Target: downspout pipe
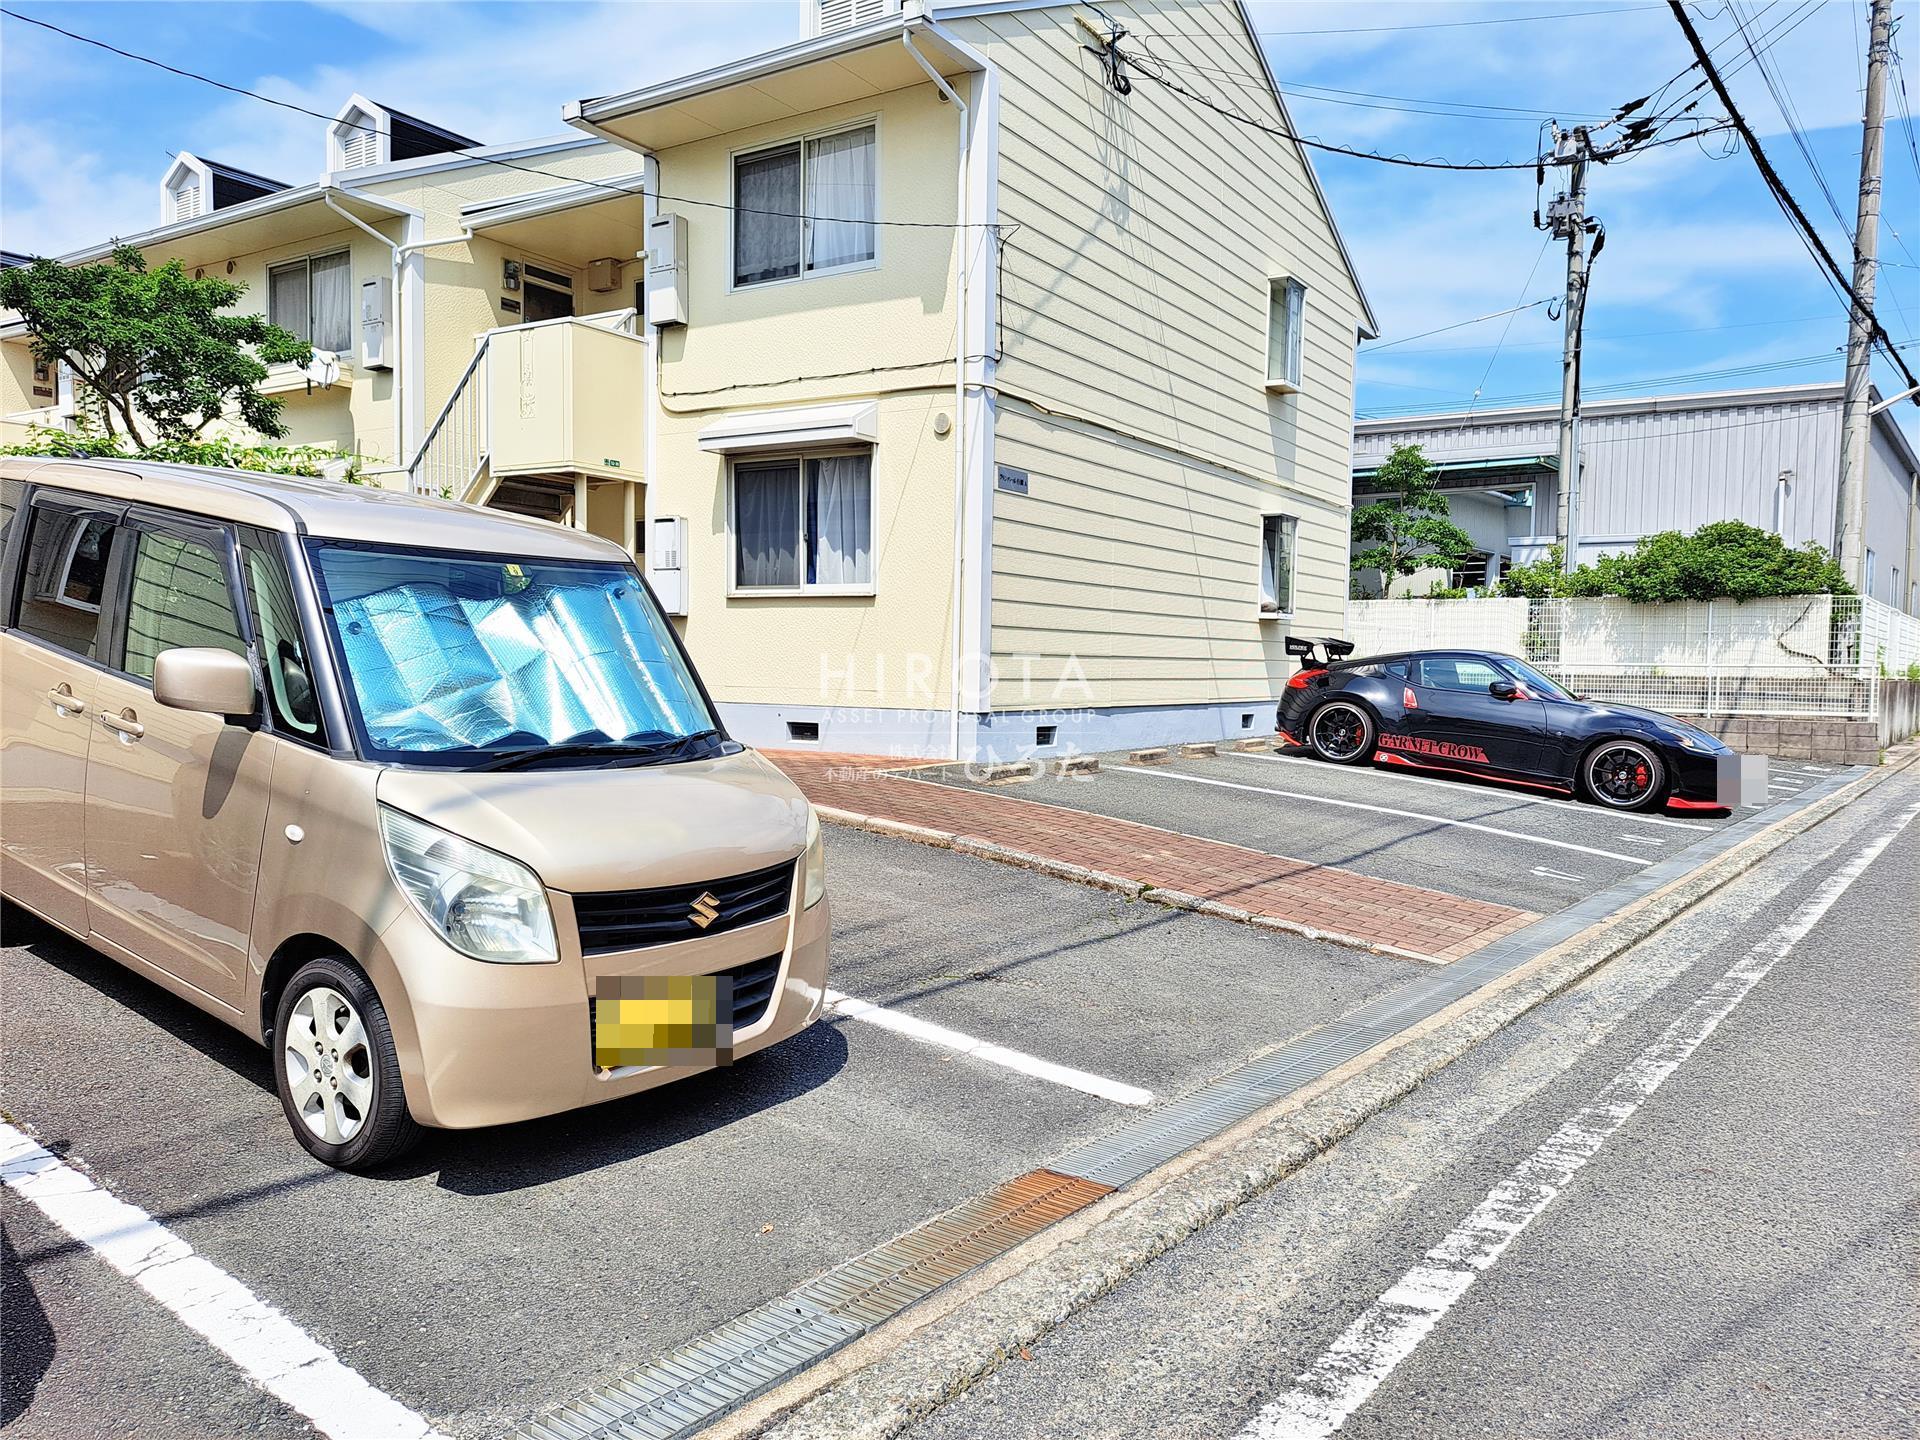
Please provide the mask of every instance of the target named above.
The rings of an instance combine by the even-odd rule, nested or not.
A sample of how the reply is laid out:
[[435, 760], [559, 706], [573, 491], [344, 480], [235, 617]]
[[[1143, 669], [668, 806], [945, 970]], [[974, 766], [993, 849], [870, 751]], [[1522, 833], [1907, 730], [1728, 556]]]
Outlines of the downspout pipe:
[[956, 299], [953, 550], [948, 732], [948, 758], [959, 759], [959, 721], [961, 697], [963, 576], [966, 486], [966, 355], [969, 311], [966, 232], [964, 226], [968, 212], [971, 121], [969, 106], [915, 45], [911, 26], [902, 30], [902, 45], [957, 112], [957, 178], [954, 282]]
[[[392, 321], [397, 339], [401, 338], [399, 316], [402, 294], [402, 266], [412, 253], [436, 246], [466, 242], [473, 237], [470, 229], [458, 236], [402, 243], [391, 239], [369, 223], [342, 207], [335, 197], [343, 192], [329, 186], [320, 193], [326, 207], [388, 249], [395, 310]], [[403, 375], [394, 387], [396, 470], [406, 471], [414, 458], [405, 455], [408, 415], [406, 408], [406, 396], [410, 385], [425, 378]], [[397, 350], [405, 364], [404, 352]]]

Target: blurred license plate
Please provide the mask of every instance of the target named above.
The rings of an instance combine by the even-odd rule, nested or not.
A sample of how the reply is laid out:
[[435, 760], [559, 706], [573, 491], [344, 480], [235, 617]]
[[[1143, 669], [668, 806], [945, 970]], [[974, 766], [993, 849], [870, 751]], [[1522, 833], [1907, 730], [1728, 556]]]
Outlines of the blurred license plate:
[[724, 975], [674, 976], [600, 976], [596, 989], [594, 1048], [596, 1066], [609, 1069], [631, 1066], [688, 1065], [723, 1065], [732, 1062], [732, 977]]

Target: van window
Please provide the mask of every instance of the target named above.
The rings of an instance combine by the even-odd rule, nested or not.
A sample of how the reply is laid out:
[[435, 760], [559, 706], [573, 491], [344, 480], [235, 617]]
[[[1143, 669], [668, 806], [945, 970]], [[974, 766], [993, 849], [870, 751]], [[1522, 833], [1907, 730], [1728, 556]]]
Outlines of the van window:
[[320, 743], [324, 738], [308, 652], [304, 641], [291, 582], [283, 560], [279, 555], [248, 545], [243, 550], [253, 625], [257, 636], [275, 728], [304, 739]]
[[214, 647], [244, 656], [247, 652], [233, 606], [222, 556], [209, 546], [198, 541], [151, 531], [138, 531], [128, 608], [124, 671], [140, 679], [152, 680], [155, 656], [175, 647]]
[[103, 598], [117, 523], [111, 516], [36, 504], [31, 511], [17, 629], [65, 652], [87, 659], [96, 658]]

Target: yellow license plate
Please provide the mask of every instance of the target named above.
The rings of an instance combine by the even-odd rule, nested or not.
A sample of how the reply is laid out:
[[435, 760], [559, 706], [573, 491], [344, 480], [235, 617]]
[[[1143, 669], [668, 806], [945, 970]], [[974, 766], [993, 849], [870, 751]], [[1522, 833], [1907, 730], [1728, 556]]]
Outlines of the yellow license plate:
[[732, 1059], [732, 977], [722, 975], [674, 976], [601, 976], [596, 985], [594, 1049], [596, 1066], [609, 1069], [630, 1066], [689, 1065], [723, 1065]]

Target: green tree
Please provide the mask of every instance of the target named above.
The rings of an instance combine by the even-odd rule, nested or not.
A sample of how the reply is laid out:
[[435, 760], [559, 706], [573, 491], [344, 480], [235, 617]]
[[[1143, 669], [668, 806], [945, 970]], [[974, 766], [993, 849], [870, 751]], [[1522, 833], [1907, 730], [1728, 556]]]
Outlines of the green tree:
[[1389, 593], [1394, 579], [1436, 564], [1450, 568], [1473, 554], [1474, 546], [1468, 534], [1448, 519], [1449, 501], [1439, 490], [1437, 477], [1417, 444], [1395, 446], [1376, 473], [1375, 484], [1385, 497], [1354, 510], [1351, 523], [1353, 539], [1369, 546], [1352, 557], [1353, 570], [1378, 570], [1382, 577], [1382, 596]]
[[36, 360], [67, 365], [110, 438], [124, 433], [136, 448], [191, 440], [223, 416], [271, 438], [284, 434], [279, 401], [257, 391], [270, 363], [307, 364], [311, 346], [259, 316], [228, 313], [246, 288], [220, 277], [193, 278], [174, 260], [150, 270], [137, 247], [119, 246], [107, 263], [68, 267], [41, 257], [28, 266], [0, 271], [0, 306], [19, 312], [27, 327]]

